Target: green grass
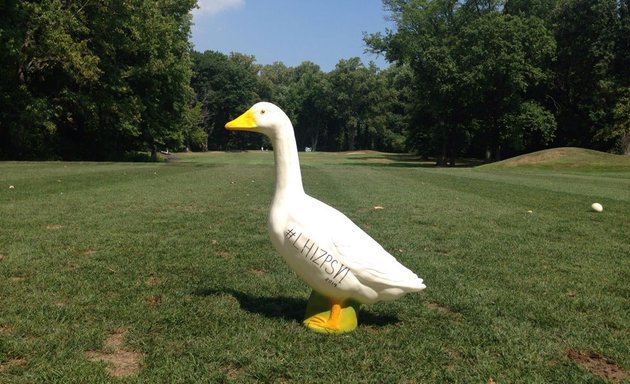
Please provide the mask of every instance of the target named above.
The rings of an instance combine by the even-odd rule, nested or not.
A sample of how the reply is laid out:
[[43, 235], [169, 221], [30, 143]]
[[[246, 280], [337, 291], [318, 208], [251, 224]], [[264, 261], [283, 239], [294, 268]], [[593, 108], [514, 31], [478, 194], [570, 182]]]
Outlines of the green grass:
[[[181, 154], [177, 162], [155, 164], [95, 163], [0, 163], [0, 383], [199, 382], [260, 382], [489, 383], [602, 383], [606, 380], [567, 357], [570, 350], [600, 357], [623, 374], [630, 370], [630, 167], [550, 169], [546, 166], [439, 169], [409, 158], [375, 153], [343, 154], [301, 153], [306, 191], [343, 211], [427, 282], [427, 290], [396, 301], [363, 306], [357, 331], [343, 336], [327, 336], [309, 332], [299, 324], [310, 291], [274, 252], [266, 233], [266, 214], [273, 190], [273, 153], [237, 153]], [[132, 377], [112, 378], [103, 362], [90, 361], [86, 351], [114, 354], [118, 348], [142, 355], [139, 368]], [[106, 339], [124, 329], [124, 346], [112, 346]], [[590, 212], [591, 202], [603, 203], [603, 213]]]
[[630, 156], [616, 155], [588, 149], [572, 147], [564, 147], [544, 150], [529, 154], [526, 154], [502, 161], [483, 166], [487, 169], [507, 169], [516, 167], [521, 168], [526, 168], [556, 170], [561, 170], [566, 171], [575, 170], [579, 172], [596, 171], [602, 171], [609, 172], [617, 170], [621, 172], [626, 172], [630, 166]]

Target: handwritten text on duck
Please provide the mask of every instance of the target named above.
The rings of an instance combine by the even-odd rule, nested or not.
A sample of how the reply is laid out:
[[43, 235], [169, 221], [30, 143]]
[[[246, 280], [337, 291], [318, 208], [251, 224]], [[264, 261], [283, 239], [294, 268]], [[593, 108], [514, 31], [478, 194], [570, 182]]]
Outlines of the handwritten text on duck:
[[324, 272], [328, 275], [325, 281], [334, 286], [336, 286], [343, 281], [350, 271], [349, 267], [346, 266], [335, 258], [332, 254], [323, 249], [301, 232], [297, 232], [293, 229], [290, 229], [285, 232], [285, 236], [296, 250], [307, 259], [319, 267]]

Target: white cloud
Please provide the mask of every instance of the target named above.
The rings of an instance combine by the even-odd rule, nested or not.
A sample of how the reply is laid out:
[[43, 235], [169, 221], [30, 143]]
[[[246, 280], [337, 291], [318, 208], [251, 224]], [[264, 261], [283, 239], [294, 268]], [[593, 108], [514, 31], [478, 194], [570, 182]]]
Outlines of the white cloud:
[[193, 15], [213, 15], [225, 10], [243, 7], [245, 4], [245, 0], [198, 0], [198, 9], [193, 9]]

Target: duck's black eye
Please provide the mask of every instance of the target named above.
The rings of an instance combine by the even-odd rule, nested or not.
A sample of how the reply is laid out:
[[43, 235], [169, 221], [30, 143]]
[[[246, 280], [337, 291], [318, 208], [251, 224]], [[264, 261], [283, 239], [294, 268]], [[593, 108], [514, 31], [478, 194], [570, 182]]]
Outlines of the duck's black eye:
[[262, 111], [261, 109], [261, 114], [265, 114], [266, 112], [267, 111], [263, 109]]

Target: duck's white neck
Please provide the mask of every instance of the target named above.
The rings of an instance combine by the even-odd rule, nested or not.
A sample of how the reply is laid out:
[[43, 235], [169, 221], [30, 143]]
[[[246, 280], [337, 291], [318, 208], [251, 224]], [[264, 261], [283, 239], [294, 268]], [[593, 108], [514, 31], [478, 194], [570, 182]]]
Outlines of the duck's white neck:
[[286, 122], [289, 126], [279, 131], [271, 137], [274, 153], [276, 176], [276, 188], [275, 192], [277, 198], [286, 194], [304, 194], [297, 147], [293, 128], [288, 118]]

